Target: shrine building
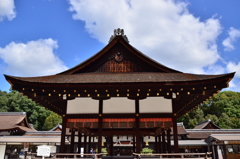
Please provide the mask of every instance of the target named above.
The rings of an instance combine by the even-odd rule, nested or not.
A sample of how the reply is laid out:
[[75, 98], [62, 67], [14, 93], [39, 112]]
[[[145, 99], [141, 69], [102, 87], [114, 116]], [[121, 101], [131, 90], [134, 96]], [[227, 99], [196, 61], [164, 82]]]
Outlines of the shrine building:
[[[106, 146], [110, 156], [115, 155], [113, 143], [121, 136], [125, 136], [126, 139], [131, 139], [131, 152], [140, 153], [142, 147], [148, 138], [155, 139], [154, 152], [159, 153], [164, 153], [179, 152], [177, 125], [177, 119], [192, 110], [224, 88], [228, 87], [230, 80], [234, 77], [234, 73], [215, 75], [203, 75], [184, 73], [167, 67], [153, 60], [129, 44], [128, 38], [122, 29], [115, 29], [107, 45], [97, 53], [85, 61], [70, 69], [55, 75], [36, 77], [20, 77], [5, 75], [6, 80], [11, 84], [12, 89], [20, 92], [40, 105], [62, 116], [63, 121], [62, 128], [60, 152], [80, 152], [81, 147], [84, 147], [84, 153], [89, 153], [92, 143], [97, 143], [96, 149], [101, 153], [102, 147]], [[66, 134], [71, 132], [70, 146], [65, 143]], [[173, 142], [174, 147], [171, 147], [171, 139]]]

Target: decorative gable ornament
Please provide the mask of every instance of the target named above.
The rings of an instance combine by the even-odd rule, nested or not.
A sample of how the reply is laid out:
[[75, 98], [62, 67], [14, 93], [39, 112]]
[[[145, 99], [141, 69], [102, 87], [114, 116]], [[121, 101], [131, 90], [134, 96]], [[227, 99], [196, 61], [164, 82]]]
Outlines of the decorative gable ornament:
[[109, 42], [109, 43], [117, 36], [122, 36], [124, 40], [128, 43], [129, 43], [129, 41], [126, 35], [124, 35], [124, 30], [119, 28], [118, 29], [114, 29], [114, 35], [111, 36]]

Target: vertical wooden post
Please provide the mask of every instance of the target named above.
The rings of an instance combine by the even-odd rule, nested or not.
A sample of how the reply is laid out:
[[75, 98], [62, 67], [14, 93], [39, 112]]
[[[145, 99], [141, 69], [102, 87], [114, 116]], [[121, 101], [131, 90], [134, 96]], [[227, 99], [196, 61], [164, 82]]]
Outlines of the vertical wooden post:
[[112, 156], [113, 156], [113, 135], [108, 136], [110, 137], [110, 150], [109, 155]]
[[176, 99], [172, 99], [172, 106], [173, 114], [172, 118], [173, 128], [173, 132], [174, 146], [174, 152], [177, 153], [179, 152], [178, 136], [177, 123], [177, 116], [175, 108], [177, 106], [177, 102]]
[[171, 143], [170, 134], [171, 130], [172, 129], [168, 128], [167, 133], [167, 144], [168, 146], [167, 147], [168, 151], [167, 149], [168, 153], [171, 153]]
[[82, 134], [80, 130], [80, 127], [78, 130], [78, 153], [81, 153], [81, 148], [82, 138]]
[[64, 102], [64, 106], [65, 108], [63, 110], [64, 112], [62, 116], [62, 124], [61, 139], [60, 152], [63, 153], [65, 152], [65, 143], [66, 133], [67, 119], [66, 115], [67, 105], [67, 100], [64, 100], [66, 101], [62, 101]]
[[92, 137], [93, 141], [92, 140], [93, 144], [93, 149], [95, 150], [96, 149], [95, 142], [95, 136]]
[[88, 151], [89, 154], [92, 147], [91, 146], [91, 137], [92, 139], [91, 134], [89, 134], [88, 139], [88, 149], [89, 153]]
[[87, 153], [87, 136], [88, 135], [84, 134], [84, 154]]
[[103, 107], [103, 101], [101, 98], [99, 101], [99, 110], [98, 125], [98, 153], [101, 153], [102, 145], [102, 125], [103, 119], [102, 121]]
[[136, 131], [136, 153], [140, 153], [141, 148], [140, 141], [140, 128], [139, 113], [139, 99], [135, 99], [135, 112], [136, 116], [135, 117]]
[[71, 139], [70, 152], [73, 153], [74, 153], [74, 147], [75, 139], [74, 141], [75, 137], [75, 128], [71, 128]]
[[155, 138], [155, 152], [158, 153], [158, 143], [157, 139], [158, 139], [156, 135]]
[[157, 152], [162, 153], [162, 143], [161, 139], [162, 141], [161, 133], [158, 137], [158, 141], [159, 141], [158, 145], [159, 151]]
[[165, 134], [165, 130], [166, 129], [162, 128], [162, 152], [165, 153], [166, 153], [166, 147]]
[[225, 143], [223, 141], [223, 147], [224, 159], [227, 159], [227, 151]]
[[173, 130], [174, 144], [174, 152], [177, 153], [179, 152], [178, 137], [177, 125], [177, 121], [176, 114], [173, 114], [172, 121], [173, 119]]
[[135, 134], [133, 134], [133, 151], [135, 154], [136, 150], [136, 145], [135, 138]]

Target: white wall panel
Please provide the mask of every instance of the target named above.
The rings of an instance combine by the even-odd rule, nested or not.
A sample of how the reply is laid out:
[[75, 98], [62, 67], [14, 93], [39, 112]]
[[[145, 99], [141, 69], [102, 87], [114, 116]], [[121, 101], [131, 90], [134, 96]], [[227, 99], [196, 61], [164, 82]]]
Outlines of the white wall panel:
[[95, 100], [91, 98], [77, 98], [73, 100], [68, 100], [67, 107], [67, 114], [97, 114], [99, 110], [99, 101], [97, 100]]
[[112, 98], [108, 100], [104, 100], [103, 103], [103, 113], [113, 113], [117, 114], [122, 113], [135, 113], [135, 100], [129, 100], [128, 98], [120, 97], [118, 98]]
[[140, 113], [171, 113], [172, 111], [172, 100], [170, 99], [166, 99], [162, 97], [149, 97], [143, 100], [140, 100], [139, 104]]

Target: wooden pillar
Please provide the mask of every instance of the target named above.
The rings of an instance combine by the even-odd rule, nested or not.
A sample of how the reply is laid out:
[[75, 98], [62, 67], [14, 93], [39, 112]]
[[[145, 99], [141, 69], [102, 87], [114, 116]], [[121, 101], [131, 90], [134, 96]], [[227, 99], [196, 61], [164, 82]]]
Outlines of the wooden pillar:
[[88, 152], [89, 154], [92, 147], [91, 146], [91, 137], [92, 139], [91, 135], [91, 133], [88, 137]]
[[113, 156], [113, 135], [108, 136], [110, 137], [110, 143], [109, 147], [110, 145], [109, 150], [110, 150], [109, 155], [112, 156]]
[[170, 134], [171, 130], [172, 129], [168, 128], [167, 133], [167, 149], [168, 153], [171, 153], [171, 141], [170, 136], [171, 138]]
[[172, 107], [173, 113], [172, 117], [173, 129], [173, 133], [174, 147], [174, 151], [175, 153], [179, 153], [179, 149], [178, 138], [177, 121], [176, 107], [178, 106], [178, 103], [176, 99], [172, 99]]
[[228, 159], [227, 155], [227, 151], [225, 143], [223, 141], [223, 147], [224, 159]]
[[162, 153], [162, 143], [161, 138], [162, 140], [161, 133], [158, 137], [158, 142], [159, 140], [158, 146], [159, 150], [157, 151], [160, 153]]
[[136, 131], [136, 153], [140, 153], [141, 148], [140, 141], [140, 127], [139, 112], [139, 99], [136, 99], [135, 102], [135, 110], [136, 118], [135, 116]]
[[87, 150], [87, 136], [88, 135], [84, 134], [84, 154], [87, 153], [88, 153]]
[[174, 152], [177, 153], [179, 152], [178, 138], [177, 123], [177, 118], [175, 113], [172, 118], [173, 126], [173, 130], [174, 144]]
[[135, 137], [135, 133], [133, 136], [133, 151], [135, 154], [136, 150], [136, 146]]
[[74, 149], [75, 137], [75, 128], [71, 128], [71, 142], [70, 149], [70, 153], [74, 153]]
[[78, 130], [78, 153], [81, 153], [81, 148], [82, 138], [82, 134], [80, 130], [80, 127]]
[[95, 152], [96, 147], [95, 146], [95, 136], [92, 137], [93, 141], [92, 140], [93, 144], [93, 148]]
[[156, 135], [155, 138], [155, 152], [158, 153], [158, 140], [157, 142], [158, 137]]
[[166, 153], [166, 147], [165, 134], [165, 130], [166, 129], [162, 128], [162, 152], [165, 153]]
[[66, 114], [67, 104], [67, 100], [63, 101], [65, 106], [63, 107], [65, 107], [63, 111], [64, 111], [63, 115], [62, 116], [62, 125], [61, 138], [60, 153], [64, 153], [65, 151], [65, 145], [66, 131], [67, 121]]
[[103, 101], [101, 98], [99, 101], [99, 110], [98, 125], [98, 153], [101, 153], [102, 145], [102, 125], [103, 119], [102, 121], [103, 107]]

